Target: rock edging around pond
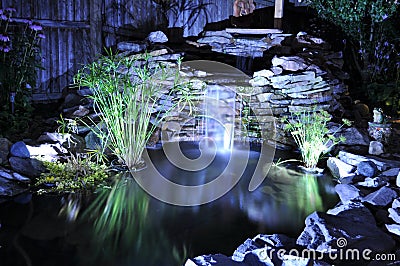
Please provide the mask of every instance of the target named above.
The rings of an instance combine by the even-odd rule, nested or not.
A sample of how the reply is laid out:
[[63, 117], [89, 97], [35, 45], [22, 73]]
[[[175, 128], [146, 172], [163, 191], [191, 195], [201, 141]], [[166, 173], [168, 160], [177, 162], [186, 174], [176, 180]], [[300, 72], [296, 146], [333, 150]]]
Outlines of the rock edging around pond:
[[[340, 174], [335, 190], [341, 200], [335, 207], [325, 212], [313, 212], [305, 220], [305, 227], [301, 234], [295, 239], [282, 234], [258, 235], [251, 239], [248, 239], [236, 249], [231, 257], [220, 254], [199, 256], [186, 261], [185, 266], [228, 265], [344, 265], [397, 265], [400, 257], [400, 165], [400, 161], [387, 160], [372, 156], [362, 156], [343, 151], [341, 151], [337, 158], [332, 157], [328, 159], [328, 167], [334, 175]], [[382, 261], [377, 261], [378, 257]]]

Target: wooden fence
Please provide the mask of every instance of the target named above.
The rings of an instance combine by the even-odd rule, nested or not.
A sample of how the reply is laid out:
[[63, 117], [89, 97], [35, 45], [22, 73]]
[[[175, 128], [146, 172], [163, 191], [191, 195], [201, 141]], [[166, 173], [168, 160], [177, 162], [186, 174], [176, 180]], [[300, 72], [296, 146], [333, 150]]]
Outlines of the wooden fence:
[[[178, 12], [173, 12], [173, 9], [167, 9], [156, 3], [157, 0], [51, 0], [0, 0], [0, 9], [12, 6], [18, 11], [13, 16], [18, 19], [31, 19], [40, 23], [44, 26], [44, 33], [46, 37], [41, 44], [43, 70], [39, 72], [37, 87], [34, 91], [34, 101], [43, 101], [60, 99], [62, 90], [72, 82], [72, 78], [83, 65], [91, 61], [95, 55], [101, 52], [103, 48], [113, 46], [119, 41], [131, 38], [144, 38], [148, 32], [159, 29], [163, 26], [184, 26], [184, 36], [195, 36], [199, 34], [207, 23], [225, 20], [232, 14], [232, 6], [233, 0], [179, 0]], [[265, 0], [256, 0], [258, 7], [273, 5], [275, 1]]]

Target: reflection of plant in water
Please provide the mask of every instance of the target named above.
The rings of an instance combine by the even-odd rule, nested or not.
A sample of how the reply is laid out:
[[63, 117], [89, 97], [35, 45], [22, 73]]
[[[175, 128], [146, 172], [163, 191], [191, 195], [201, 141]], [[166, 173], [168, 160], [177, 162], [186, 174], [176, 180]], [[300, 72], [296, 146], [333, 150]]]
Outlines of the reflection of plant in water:
[[302, 214], [307, 215], [315, 211], [323, 211], [323, 205], [321, 196], [319, 192], [318, 181], [316, 176], [309, 174], [304, 174], [302, 177], [297, 179], [295, 184], [296, 190], [296, 201], [291, 201], [291, 203], [295, 204], [294, 208], [298, 208], [302, 210]]
[[279, 166], [273, 166], [268, 175], [268, 179], [269, 185], [263, 187], [263, 192], [268, 194], [275, 198], [276, 202], [280, 200], [286, 203], [299, 215], [298, 219], [302, 219], [306, 216], [314, 211], [322, 211], [324, 207], [318, 184], [318, 177], [311, 174], [305, 174]]
[[172, 246], [163, 232], [156, 224], [159, 221], [151, 221], [148, 216], [150, 211], [149, 206], [150, 199], [148, 195], [137, 185], [132, 177], [127, 173], [123, 173], [114, 177], [112, 186], [99, 189], [95, 199], [83, 213], [82, 218], [90, 221], [93, 225], [93, 239], [92, 243], [94, 255], [91, 259], [99, 260], [103, 264], [109, 261], [109, 265], [115, 265], [117, 259], [119, 265], [160, 265], [160, 262], [168, 262], [173, 261], [177, 265], [183, 261], [182, 257], [186, 257], [187, 253], [185, 245], [183, 249]]
[[113, 187], [104, 187], [99, 190], [95, 199], [86, 211], [86, 215], [88, 215], [92, 218], [94, 218], [94, 230], [97, 240], [101, 242], [112, 241], [118, 243], [121, 238], [127, 237], [141, 239], [141, 232], [146, 222], [148, 210], [149, 199], [142, 191], [134, 188], [134, 181], [132, 178], [124, 177], [115, 177]]
[[81, 207], [82, 195], [81, 193], [71, 193], [67, 195], [66, 195], [61, 198], [61, 202], [62, 206], [58, 214], [61, 217], [65, 217], [68, 222], [75, 222], [80, 212]]

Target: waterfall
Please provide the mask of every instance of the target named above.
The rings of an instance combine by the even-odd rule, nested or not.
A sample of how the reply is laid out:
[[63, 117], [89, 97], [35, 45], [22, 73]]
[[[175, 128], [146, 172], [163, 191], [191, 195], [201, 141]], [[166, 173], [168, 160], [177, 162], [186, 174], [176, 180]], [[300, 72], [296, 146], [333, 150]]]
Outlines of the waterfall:
[[232, 90], [225, 86], [217, 85], [208, 85], [206, 89], [205, 100], [204, 104], [205, 108], [204, 113], [204, 137], [213, 141], [214, 141], [218, 149], [228, 151], [232, 149], [235, 132], [235, 117], [236, 113], [235, 102], [236, 93]]

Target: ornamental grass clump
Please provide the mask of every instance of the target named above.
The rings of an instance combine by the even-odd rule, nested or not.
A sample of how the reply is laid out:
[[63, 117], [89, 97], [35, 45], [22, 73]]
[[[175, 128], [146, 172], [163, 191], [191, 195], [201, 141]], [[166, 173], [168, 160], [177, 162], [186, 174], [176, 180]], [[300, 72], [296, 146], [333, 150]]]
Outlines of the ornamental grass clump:
[[[119, 163], [124, 164], [131, 170], [137, 170], [144, 166], [142, 155], [148, 141], [158, 125], [168, 112], [178, 106], [182, 108], [190, 99], [190, 84], [179, 81], [179, 60], [177, 69], [173, 69], [154, 62], [149, 55], [124, 57], [107, 52], [108, 54], [100, 57], [97, 61], [85, 66], [75, 77], [75, 84], [88, 87], [93, 91], [93, 95], [88, 97], [93, 98], [95, 111], [99, 114], [102, 122], [92, 127], [93, 131], [101, 140], [104, 145], [103, 149], [108, 147], [118, 158]], [[175, 100], [173, 104], [159, 108], [158, 102], [165, 92]], [[180, 98], [173, 98], [179, 94]]]
[[332, 132], [328, 129], [327, 124], [330, 121], [331, 117], [329, 113], [323, 110], [319, 111], [314, 110], [312, 111], [307, 111], [292, 113], [289, 118], [284, 118], [285, 125], [284, 129], [290, 132], [300, 150], [303, 162], [308, 169], [316, 169], [317, 164], [322, 155], [323, 155], [330, 151], [333, 146], [341, 142], [345, 141], [345, 137], [341, 136], [337, 137], [336, 134], [344, 125], [350, 125], [349, 121], [344, 119], [342, 125]]

